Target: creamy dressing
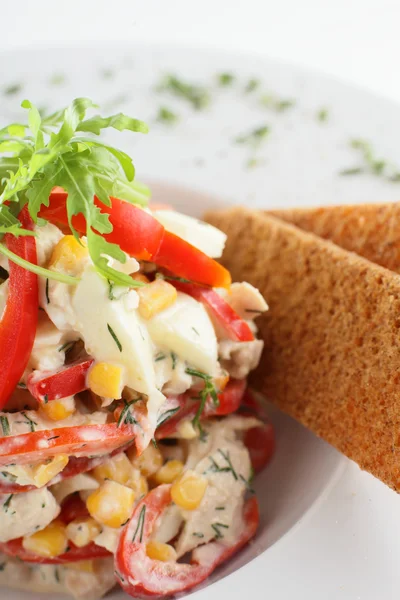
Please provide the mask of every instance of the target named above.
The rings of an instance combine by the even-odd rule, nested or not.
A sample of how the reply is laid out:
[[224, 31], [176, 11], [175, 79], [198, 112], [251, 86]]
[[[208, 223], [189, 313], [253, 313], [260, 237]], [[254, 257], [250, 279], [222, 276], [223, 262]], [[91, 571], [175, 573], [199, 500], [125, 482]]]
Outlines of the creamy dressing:
[[0, 542], [4, 542], [24, 536], [29, 535], [44, 528], [57, 517], [60, 511], [60, 507], [51, 492], [46, 488], [18, 494], [6, 494], [0, 495]]

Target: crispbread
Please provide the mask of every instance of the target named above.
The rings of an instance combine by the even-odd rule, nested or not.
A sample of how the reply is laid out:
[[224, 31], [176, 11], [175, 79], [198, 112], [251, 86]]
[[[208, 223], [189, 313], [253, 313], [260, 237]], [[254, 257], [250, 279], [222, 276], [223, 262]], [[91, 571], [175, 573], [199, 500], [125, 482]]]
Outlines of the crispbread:
[[398, 491], [400, 491], [400, 279], [398, 275], [338, 246], [272, 217], [238, 208], [229, 211], [209, 212], [206, 219], [229, 235], [222, 261], [230, 269], [235, 280], [246, 280], [258, 287], [270, 305], [270, 311], [258, 321], [265, 348], [262, 360], [252, 383], [283, 410], [293, 416], [367, 470]]
[[368, 204], [345, 206], [268, 211], [267, 214], [277, 217], [307, 231], [329, 240], [346, 249], [357, 253], [372, 261], [396, 272], [400, 272], [400, 203], [393, 204]]

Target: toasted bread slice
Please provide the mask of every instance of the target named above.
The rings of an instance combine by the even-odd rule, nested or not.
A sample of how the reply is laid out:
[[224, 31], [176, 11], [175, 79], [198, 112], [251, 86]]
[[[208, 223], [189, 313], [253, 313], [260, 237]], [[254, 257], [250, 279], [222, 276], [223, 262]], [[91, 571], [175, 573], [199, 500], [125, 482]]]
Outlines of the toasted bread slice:
[[329, 240], [347, 250], [355, 252], [373, 262], [400, 273], [400, 203], [394, 204], [369, 204], [302, 209], [295, 209], [268, 211], [267, 214], [277, 217], [302, 229]]
[[357, 463], [396, 490], [400, 491], [400, 281], [398, 275], [338, 246], [280, 220], [255, 211], [236, 208], [226, 211], [208, 213], [207, 220], [228, 234], [227, 246], [222, 259], [224, 265], [230, 269], [235, 280], [246, 280], [258, 287], [269, 303], [270, 311], [258, 321], [261, 335], [265, 342], [265, 350], [260, 366], [254, 375], [253, 384], [280, 408], [297, 419]]

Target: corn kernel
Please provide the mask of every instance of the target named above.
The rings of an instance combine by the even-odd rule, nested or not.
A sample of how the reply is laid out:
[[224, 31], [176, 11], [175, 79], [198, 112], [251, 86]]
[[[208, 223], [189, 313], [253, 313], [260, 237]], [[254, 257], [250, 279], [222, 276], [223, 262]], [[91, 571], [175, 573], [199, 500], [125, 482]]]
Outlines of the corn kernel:
[[65, 553], [68, 546], [68, 542], [65, 529], [65, 525], [59, 521], [54, 521], [44, 529], [29, 536], [24, 537], [22, 543], [23, 547], [26, 551], [31, 552], [39, 556], [49, 558], [53, 558], [62, 554]]
[[214, 383], [215, 385], [219, 391], [223, 391], [228, 383], [229, 381], [229, 375], [226, 371], [222, 371], [222, 373], [218, 376], [214, 378]]
[[161, 311], [167, 308], [175, 302], [177, 297], [177, 292], [174, 286], [162, 279], [157, 279], [150, 284], [142, 288], [138, 289], [139, 299], [139, 312], [144, 319], [149, 319]]
[[87, 379], [89, 387], [94, 393], [100, 396], [110, 398], [117, 399], [121, 398], [123, 385], [122, 368], [116, 365], [104, 362], [99, 362], [92, 366], [88, 374], [88, 379]]
[[87, 507], [90, 514], [95, 520], [104, 525], [114, 528], [118, 528], [130, 518], [134, 506], [135, 496], [133, 490], [119, 483], [112, 481], [105, 481], [98, 489], [91, 493], [87, 500]]
[[79, 243], [73, 235], [65, 235], [56, 245], [53, 250], [48, 266], [58, 269], [72, 270], [76, 267], [76, 263], [80, 261], [88, 255], [88, 249], [83, 245], [83, 242]]
[[63, 420], [67, 418], [72, 415], [75, 411], [75, 404], [73, 398], [66, 398], [68, 399], [52, 400], [45, 404], [41, 404], [41, 408], [48, 418], [54, 421], [58, 421]]
[[178, 460], [170, 460], [164, 465], [154, 474], [153, 478], [157, 484], [171, 483], [182, 473], [184, 466], [182, 462]]
[[43, 487], [64, 469], [68, 463], [69, 459], [68, 455], [64, 454], [59, 454], [51, 459], [47, 462], [41, 464], [33, 468], [32, 473], [33, 478], [37, 487]]
[[197, 429], [193, 425], [192, 419], [184, 419], [177, 425], [177, 433], [179, 437], [183, 439], [190, 440], [196, 438], [199, 434]]
[[144, 477], [149, 477], [159, 470], [162, 466], [164, 461], [162, 456], [161, 451], [152, 444], [149, 445], [140, 456], [136, 457], [136, 448], [132, 447], [128, 452], [128, 456], [132, 461], [133, 466], [139, 469]]
[[175, 550], [171, 545], [163, 543], [154, 540], [148, 542], [146, 546], [146, 553], [148, 557], [154, 560], [158, 560], [163, 562], [167, 562], [176, 561], [177, 557], [177, 554]]
[[76, 562], [68, 563], [64, 564], [64, 567], [74, 570], [84, 572], [90, 573], [94, 573], [95, 571], [94, 561], [92, 560], [81, 560]]
[[201, 502], [207, 489], [208, 483], [207, 479], [198, 475], [192, 471], [186, 471], [182, 476], [175, 480], [171, 488], [171, 497], [174, 503], [186, 510], [193, 510], [197, 509]]
[[82, 518], [71, 521], [66, 528], [66, 533], [69, 540], [77, 547], [84, 547], [95, 539], [101, 532], [101, 526], [92, 518]]
[[140, 474], [140, 471], [134, 470], [134, 474], [127, 485], [132, 489], [133, 489], [135, 494], [135, 498], [139, 498], [147, 494], [148, 490], [148, 485], [147, 480], [144, 476]]
[[111, 480], [124, 485], [129, 485], [130, 480], [132, 479], [134, 470], [131, 463], [125, 453], [120, 453], [104, 462], [104, 463], [93, 469], [92, 474], [99, 483], [101, 483], [105, 480]]

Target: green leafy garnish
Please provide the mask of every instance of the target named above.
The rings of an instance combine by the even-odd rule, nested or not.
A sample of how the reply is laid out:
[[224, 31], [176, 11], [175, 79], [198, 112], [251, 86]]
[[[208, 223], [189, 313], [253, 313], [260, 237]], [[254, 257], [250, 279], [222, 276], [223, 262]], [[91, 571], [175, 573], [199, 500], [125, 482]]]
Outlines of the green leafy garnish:
[[107, 323], [107, 328], [110, 334], [114, 340], [120, 352], [122, 352], [122, 346], [119, 340], [111, 326]]
[[295, 106], [296, 102], [292, 99], [279, 98], [273, 95], [263, 95], [260, 101], [263, 106], [269, 109], [271, 109], [277, 112], [284, 112], [291, 108]]
[[125, 401], [125, 404], [122, 410], [119, 418], [117, 423], [117, 427], [121, 427], [124, 424], [129, 424], [134, 425], [138, 424], [137, 420], [134, 417], [131, 411], [131, 407], [139, 400], [134, 400], [130, 402], [129, 403]]
[[3, 504], [3, 510], [6, 512], [8, 512], [9, 506], [14, 494], [10, 494], [7, 498]]
[[328, 120], [329, 116], [328, 109], [324, 107], [321, 107], [317, 112], [317, 120], [321, 122], [325, 122]]
[[179, 118], [177, 114], [171, 110], [163, 106], [159, 108], [159, 109], [157, 117], [157, 121], [164, 124], [171, 125], [175, 123], [179, 120]]
[[343, 169], [338, 173], [343, 176], [347, 176], [356, 175], [364, 173], [371, 174], [396, 183], [400, 182], [400, 169], [388, 161], [377, 156], [371, 144], [367, 141], [361, 138], [358, 138], [350, 140], [350, 147], [358, 152], [361, 156], [362, 163], [353, 167]]
[[62, 73], [54, 73], [50, 78], [49, 82], [51, 85], [55, 85], [55, 86], [63, 84], [65, 81], [65, 75]]
[[222, 73], [218, 74], [217, 78], [218, 84], [222, 87], [226, 87], [232, 85], [236, 78], [232, 73], [224, 72], [226, 73]]
[[200, 402], [199, 407], [194, 418], [192, 422], [194, 427], [198, 427], [201, 431], [200, 420], [201, 414], [202, 414], [206, 404], [208, 397], [210, 396], [215, 406], [219, 406], [218, 392], [214, 384], [211, 376], [201, 371], [187, 367], [185, 371], [189, 375], [200, 378], [204, 381], [204, 386], [199, 395]]
[[2, 432], [4, 436], [8, 436], [10, 433], [10, 429], [9, 422], [7, 417], [3, 415], [4, 416], [0, 416], [0, 423], [2, 430]]
[[260, 84], [260, 82], [259, 80], [255, 78], [251, 78], [248, 82], [245, 87], [245, 91], [246, 93], [250, 93], [254, 91], [259, 88]]
[[210, 102], [210, 97], [208, 91], [202, 86], [188, 83], [178, 78], [176, 75], [170, 74], [165, 76], [161, 83], [158, 87], [158, 91], [169, 93], [188, 102], [195, 110], [201, 110], [208, 106]]
[[132, 542], [136, 542], [136, 537], [138, 534], [139, 541], [142, 542], [143, 537], [143, 533], [145, 521], [146, 509], [146, 505], [143, 505], [139, 514], [138, 522], [134, 534], [132, 538]]
[[11, 96], [18, 94], [22, 89], [22, 84], [18, 83], [17, 83], [7, 86], [3, 91], [4, 95]]
[[253, 148], [257, 148], [268, 136], [270, 132], [269, 126], [265, 125], [253, 129], [246, 133], [240, 135], [236, 137], [235, 141], [239, 144], [248, 145]]
[[221, 533], [221, 529], [228, 529], [229, 527], [228, 525], [221, 523], [215, 523], [211, 525], [211, 526], [215, 533], [215, 538], [217, 539], [221, 539], [225, 536]]
[[[131, 158], [124, 152], [99, 140], [98, 136], [106, 129], [146, 133], [148, 129], [145, 123], [120, 113], [104, 117], [98, 114], [87, 118], [86, 113], [97, 108], [89, 98], [76, 98], [67, 108], [42, 117], [37, 108], [27, 100], [22, 101], [22, 107], [28, 111], [28, 123], [14, 123], [0, 130], [0, 234], [10, 232], [16, 235], [34, 235], [31, 231], [21, 229], [17, 216], [23, 206], [27, 204], [32, 220], [38, 224], [38, 214], [42, 207], [49, 205], [49, 196], [54, 186], [61, 186], [68, 194], [66, 207], [70, 228], [75, 237], [79, 237], [72, 224], [72, 218], [79, 213], [85, 217], [87, 227], [86, 234], [90, 256], [98, 272], [114, 283], [125, 286], [132, 286], [133, 279], [109, 266], [109, 257], [126, 263], [126, 256], [117, 245], [109, 242], [101, 236], [113, 230], [107, 214], [94, 204], [94, 195], [106, 206], [110, 205], [110, 196], [117, 196], [129, 202], [143, 206], [147, 204], [149, 193], [146, 187], [134, 181], [135, 170]], [[4, 245], [0, 243], [0, 252], [21, 266], [43, 276], [70, 284], [76, 284], [78, 279], [31, 264], [10, 252]]]

